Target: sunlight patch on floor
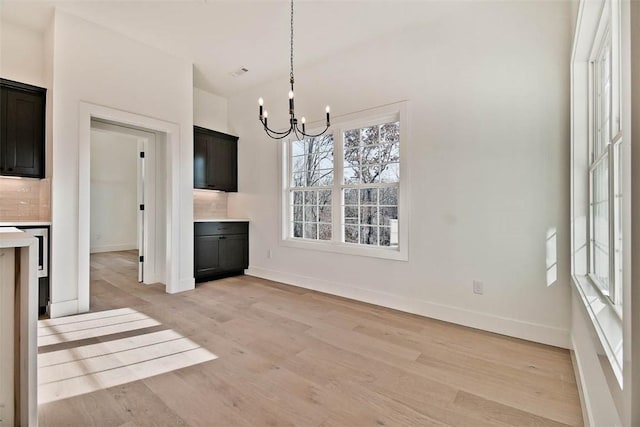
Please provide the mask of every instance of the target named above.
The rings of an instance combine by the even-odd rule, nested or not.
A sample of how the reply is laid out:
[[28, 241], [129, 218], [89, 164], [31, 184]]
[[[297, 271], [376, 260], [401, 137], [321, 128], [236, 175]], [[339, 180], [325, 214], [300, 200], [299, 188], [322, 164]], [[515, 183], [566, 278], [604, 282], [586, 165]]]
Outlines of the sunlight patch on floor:
[[[201, 363], [217, 359], [217, 356], [171, 329], [137, 334], [133, 336], [91, 344], [72, 347], [42, 353], [38, 355], [38, 403], [47, 403], [146, 378]], [[132, 309], [119, 309], [49, 320], [39, 321], [39, 347], [43, 347], [104, 336], [109, 334], [132, 331], [162, 324], [147, 316]]]

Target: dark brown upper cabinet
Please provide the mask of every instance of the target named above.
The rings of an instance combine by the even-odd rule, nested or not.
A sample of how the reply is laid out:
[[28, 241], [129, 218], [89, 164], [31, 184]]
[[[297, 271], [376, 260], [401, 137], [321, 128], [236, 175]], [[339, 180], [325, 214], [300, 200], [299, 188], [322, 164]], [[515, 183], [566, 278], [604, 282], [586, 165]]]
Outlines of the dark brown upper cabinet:
[[207, 129], [196, 126], [194, 126], [194, 188], [224, 191], [229, 192], [237, 192], [237, 145], [238, 137]]
[[36, 178], [45, 178], [45, 119], [46, 89], [0, 78], [0, 175]]

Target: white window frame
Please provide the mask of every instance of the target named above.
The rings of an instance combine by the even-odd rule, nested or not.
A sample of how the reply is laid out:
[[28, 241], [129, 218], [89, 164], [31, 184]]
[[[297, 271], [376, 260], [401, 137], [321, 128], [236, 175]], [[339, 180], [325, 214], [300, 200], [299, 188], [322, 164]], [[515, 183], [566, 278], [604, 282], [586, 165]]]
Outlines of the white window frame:
[[[289, 194], [289, 181], [291, 173], [291, 161], [290, 150], [292, 138], [281, 143], [281, 172], [280, 176], [281, 192], [281, 245], [288, 247], [402, 261], [408, 261], [409, 233], [409, 217], [407, 147], [411, 140], [409, 130], [407, 100], [396, 103], [338, 117], [332, 119], [332, 125], [329, 131], [333, 133], [334, 143], [334, 170], [333, 185], [325, 188], [332, 190], [332, 240], [315, 240], [291, 237], [291, 221], [292, 215]], [[399, 159], [400, 169], [400, 181], [398, 185], [398, 237], [399, 243], [397, 247], [387, 247], [343, 242], [343, 234], [342, 189], [353, 187], [349, 184], [343, 184], [344, 147], [343, 142], [343, 131], [386, 123], [398, 120], [400, 127]], [[308, 128], [310, 133], [313, 133], [313, 123]], [[382, 187], [388, 184], [380, 183], [375, 187]]]
[[[617, 313], [621, 314], [622, 297], [621, 246], [620, 224], [621, 220], [617, 206], [617, 200], [620, 190], [620, 165], [618, 154], [622, 138], [620, 114], [620, 84], [619, 27], [614, 21], [617, 10], [612, 10], [615, 2], [605, 2], [594, 39], [589, 64], [589, 157], [589, 174], [588, 189], [589, 193], [588, 228], [588, 251], [587, 266], [588, 276], [598, 292], [605, 296], [614, 307]], [[593, 175], [602, 162], [607, 162], [608, 184], [608, 245], [609, 249], [608, 276], [609, 283], [606, 290], [595, 273], [594, 233], [593, 196], [594, 188]], [[601, 59], [606, 48], [610, 48], [609, 75], [609, 105], [604, 107], [603, 100], [601, 72]], [[602, 118], [604, 109], [608, 109], [608, 119], [607, 140], [602, 143]], [[596, 147], [602, 144], [604, 148], [598, 154]]]
[[[608, 362], [601, 365], [613, 396], [620, 396], [623, 382], [623, 349], [628, 345], [623, 338], [623, 323], [628, 321], [623, 315], [623, 304], [627, 306], [627, 301], [621, 300], [622, 295], [628, 296], [629, 280], [610, 282], [614, 295], [605, 295], [593, 276], [591, 247], [592, 219], [592, 166], [603, 157], [596, 159], [593, 152], [597, 131], [596, 114], [599, 113], [594, 96], [595, 79], [593, 65], [608, 29], [612, 39], [610, 144], [606, 148], [609, 164], [609, 216], [610, 278], [628, 275], [629, 265], [622, 265], [620, 254], [615, 248], [622, 249], [619, 239], [624, 235], [620, 228], [612, 224], [616, 218], [622, 218], [620, 225], [628, 227], [630, 211], [627, 198], [620, 214], [618, 194], [628, 194], [630, 176], [617, 157], [619, 147], [628, 156], [629, 142], [623, 140], [623, 129], [628, 129], [628, 123], [623, 123], [621, 44], [622, 40], [621, 11], [621, 0], [607, 0], [595, 1], [581, 0], [579, 10], [571, 61], [571, 267], [574, 288], [590, 319]], [[615, 160], [622, 167], [619, 174], [613, 174], [614, 167], [611, 163]], [[627, 260], [628, 241], [624, 241], [624, 255]], [[619, 274], [623, 266], [625, 273]]]

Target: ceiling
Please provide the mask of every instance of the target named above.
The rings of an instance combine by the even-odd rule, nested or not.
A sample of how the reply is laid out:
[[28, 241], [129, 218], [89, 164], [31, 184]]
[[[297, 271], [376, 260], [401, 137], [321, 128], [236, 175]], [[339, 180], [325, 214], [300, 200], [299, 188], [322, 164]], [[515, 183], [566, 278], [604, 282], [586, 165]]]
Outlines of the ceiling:
[[[194, 63], [194, 86], [224, 96], [228, 96], [254, 86], [277, 78], [288, 79], [289, 63], [289, 33], [290, 5], [287, 0], [198, 0], [137, 0], [82, 1], [64, 0], [50, 1], [0, 0], [0, 14], [4, 20], [29, 27], [38, 31], [44, 31], [56, 7], [63, 10], [190, 61]], [[298, 71], [311, 64], [326, 60], [334, 55], [397, 32], [443, 18], [452, 8], [443, 7], [443, 2], [390, 0], [381, 1], [369, 0], [300, 0], [295, 2], [295, 33], [294, 40], [296, 76], [301, 77]], [[249, 72], [239, 77], [233, 77], [230, 73], [242, 67], [248, 68]]]

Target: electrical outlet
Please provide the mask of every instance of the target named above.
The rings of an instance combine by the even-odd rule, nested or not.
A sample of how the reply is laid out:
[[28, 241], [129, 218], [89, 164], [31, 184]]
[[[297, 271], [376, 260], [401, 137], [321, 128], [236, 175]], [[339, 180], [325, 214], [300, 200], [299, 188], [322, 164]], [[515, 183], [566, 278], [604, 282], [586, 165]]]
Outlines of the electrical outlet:
[[273, 250], [269, 249], [267, 251], [267, 258], [270, 259], [272, 258], [272, 251]]
[[483, 293], [483, 282], [475, 280], [473, 282], [473, 292], [476, 294], [482, 295]]

